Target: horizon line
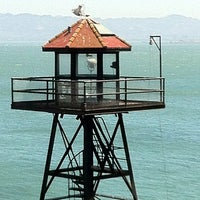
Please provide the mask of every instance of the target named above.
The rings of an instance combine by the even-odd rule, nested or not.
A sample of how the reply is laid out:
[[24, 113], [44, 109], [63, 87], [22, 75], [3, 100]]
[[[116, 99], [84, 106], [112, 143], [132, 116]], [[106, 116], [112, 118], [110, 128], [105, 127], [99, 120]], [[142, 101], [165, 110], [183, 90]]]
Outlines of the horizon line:
[[[105, 20], [108, 19], [123, 19], [121, 18], [128, 19], [160, 19], [174, 16], [175, 17], [182, 17], [198, 20], [200, 20], [200, 19], [193, 17], [188, 16], [179, 14], [171, 14], [163, 16], [158, 17], [160, 16], [144, 17], [135, 17], [131, 16], [129, 17], [125, 16], [119, 17], [108, 17], [104, 18], [100, 17], [93, 17], [89, 16], [89, 17], [99, 19], [97, 18]], [[21, 13], [11, 13], [9, 12], [5, 13], [1, 13], [0, 11], [0, 15], [11, 15], [15, 16], [22, 15], [26, 15], [41, 16], [41, 17], [43, 16], [60, 17], [65, 17], [78, 18], [78, 17], [71, 15], [70, 16], [64, 15], [60, 15], [44, 14], [28, 13], [29, 12], [25, 13], [27, 12]]]

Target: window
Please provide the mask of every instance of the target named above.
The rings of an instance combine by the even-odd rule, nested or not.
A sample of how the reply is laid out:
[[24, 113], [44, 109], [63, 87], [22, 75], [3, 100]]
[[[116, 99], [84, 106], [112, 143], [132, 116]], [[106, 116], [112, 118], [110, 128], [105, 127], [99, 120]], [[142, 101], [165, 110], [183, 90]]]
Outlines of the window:
[[103, 57], [103, 72], [105, 76], [115, 76], [116, 74], [116, 69], [118, 64], [117, 63], [116, 58], [116, 54], [104, 54]]
[[71, 71], [71, 66], [70, 68], [71, 63], [70, 54], [59, 54], [59, 65], [60, 75], [70, 75]]
[[95, 54], [79, 54], [78, 57], [78, 74], [76, 75], [83, 77], [96, 77], [97, 73], [97, 55]]

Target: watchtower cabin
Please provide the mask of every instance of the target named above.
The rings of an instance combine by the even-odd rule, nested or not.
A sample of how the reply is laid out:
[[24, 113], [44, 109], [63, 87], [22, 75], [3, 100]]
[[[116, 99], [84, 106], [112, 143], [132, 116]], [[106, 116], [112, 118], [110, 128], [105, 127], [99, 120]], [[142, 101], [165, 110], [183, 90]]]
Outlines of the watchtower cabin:
[[[55, 73], [53, 77], [44, 77], [12, 78], [12, 109], [49, 112], [53, 114], [53, 119], [41, 192], [40, 196], [40, 200], [49, 199], [82, 199], [86, 200], [111, 198], [122, 199], [127, 197], [115, 197], [116, 192], [112, 192], [113, 186], [108, 189], [105, 187], [102, 192], [99, 188], [105, 180], [114, 181], [116, 177], [122, 180], [127, 190], [126, 196], [130, 199], [138, 200], [136, 192], [133, 174], [123, 119], [124, 112], [152, 109], [159, 109], [165, 107], [164, 98], [164, 79], [161, 77], [120, 77], [120, 68], [119, 51], [131, 51], [131, 47], [128, 43], [121, 39], [101, 24], [87, 17], [81, 19], [71, 26], [50, 40], [42, 47], [43, 51], [55, 52]], [[56, 134], [60, 129], [65, 149], [56, 167], [52, 169], [52, 157]], [[70, 115], [75, 116], [75, 120], [79, 120], [80, 124], [71, 138], [66, 134], [64, 126], [65, 120], [64, 115]], [[57, 179], [66, 180], [66, 185], [62, 185], [56, 193], [50, 191], [52, 186]], [[109, 127], [109, 123], [104, 120], [103, 115], [109, 115], [113, 117], [114, 126], [112, 131]], [[121, 146], [116, 145], [115, 138], [120, 136]], [[66, 194], [60, 194], [63, 189]], [[121, 154], [117, 153], [121, 150]], [[124, 159], [120, 159], [121, 155]], [[57, 195], [52, 197], [52, 194]]]

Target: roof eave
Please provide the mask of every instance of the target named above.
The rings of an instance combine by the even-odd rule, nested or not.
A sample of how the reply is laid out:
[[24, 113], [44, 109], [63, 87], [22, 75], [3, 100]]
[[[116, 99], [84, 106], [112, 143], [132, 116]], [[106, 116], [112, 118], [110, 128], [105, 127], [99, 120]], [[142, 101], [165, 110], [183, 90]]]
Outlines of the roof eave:
[[109, 48], [105, 47], [101, 48], [68, 48], [70, 47], [60, 48], [44, 47], [42, 47], [42, 50], [45, 52], [54, 52], [67, 53], [71, 53], [75, 52], [80, 53], [90, 52], [91, 54], [91, 52], [98, 53], [96, 52], [100, 53], [98, 52], [105, 53], [112, 53], [122, 51], [131, 51], [131, 47], [129, 48]]

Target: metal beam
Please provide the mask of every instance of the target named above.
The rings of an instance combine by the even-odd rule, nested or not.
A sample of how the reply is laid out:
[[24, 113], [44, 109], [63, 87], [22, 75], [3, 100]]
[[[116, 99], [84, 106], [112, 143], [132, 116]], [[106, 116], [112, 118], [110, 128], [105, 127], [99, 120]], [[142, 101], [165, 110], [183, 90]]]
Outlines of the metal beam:
[[44, 200], [45, 198], [45, 196], [47, 189], [48, 176], [50, 168], [51, 161], [53, 149], [54, 143], [56, 132], [57, 125], [58, 119], [59, 114], [57, 113], [55, 114], [54, 115], [52, 126], [51, 133], [50, 137], [48, 150], [46, 162], [44, 173], [43, 181], [42, 186], [40, 197], [40, 200]]

